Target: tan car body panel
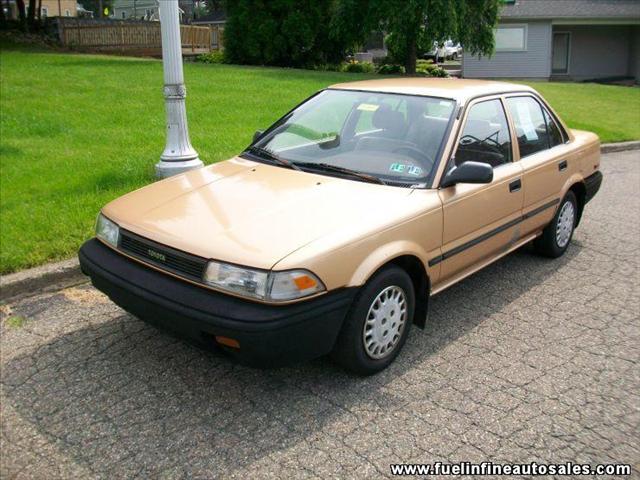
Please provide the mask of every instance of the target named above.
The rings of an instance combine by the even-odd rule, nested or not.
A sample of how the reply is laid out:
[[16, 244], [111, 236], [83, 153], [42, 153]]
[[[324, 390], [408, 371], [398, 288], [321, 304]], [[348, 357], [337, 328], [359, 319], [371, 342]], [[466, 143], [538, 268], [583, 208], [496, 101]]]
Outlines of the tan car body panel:
[[286, 255], [330, 232], [341, 232], [360, 224], [360, 230], [371, 224], [376, 212], [389, 218], [394, 205], [411, 205], [408, 200], [411, 190], [394, 187], [389, 187], [286, 169], [239, 158], [235, 158], [154, 184], [122, 197], [107, 205], [103, 211], [106, 216], [119, 223], [121, 227], [155, 241], [199, 256], [262, 269], [270, 269]]
[[[400, 256], [414, 256], [421, 262], [429, 278], [432, 295], [497, 259], [538, 235], [555, 214], [555, 206], [527, 219], [526, 214], [563, 197], [569, 188], [599, 168], [599, 140], [595, 134], [568, 129], [538, 94], [532, 88], [506, 83], [469, 80], [404, 78], [338, 84], [330, 88], [445, 97], [455, 99], [462, 108], [476, 101], [520, 95], [532, 95], [550, 109], [570, 137], [566, 144], [520, 159], [517, 142], [513, 142], [513, 162], [494, 169], [494, 182], [482, 185], [460, 184], [443, 189], [437, 188], [455, 148], [468, 108], [454, 120], [431, 189], [413, 189], [380, 185], [286, 169], [237, 157], [149, 185], [115, 200], [104, 207], [103, 213], [123, 228], [155, 241], [195, 255], [255, 268], [281, 270], [304, 268], [318, 275], [329, 290], [347, 286], [361, 286], [383, 265]], [[470, 242], [524, 215], [525, 219], [468, 248]], [[508, 183], [517, 177], [522, 180], [521, 192], [509, 193]], [[463, 247], [465, 252], [446, 258], [442, 255]], [[559, 174], [558, 163], [567, 160], [567, 168]], [[513, 122], [506, 108], [510, 128], [513, 132]]]

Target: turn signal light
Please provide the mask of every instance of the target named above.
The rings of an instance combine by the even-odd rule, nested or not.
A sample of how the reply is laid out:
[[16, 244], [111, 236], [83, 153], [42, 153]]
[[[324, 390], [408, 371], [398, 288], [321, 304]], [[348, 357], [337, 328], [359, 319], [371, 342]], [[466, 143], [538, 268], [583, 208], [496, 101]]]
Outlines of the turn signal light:
[[298, 289], [302, 291], [315, 287], [317, 284], [316, 280], [311, 277], [307, 275], [302, 275], [304, 276], [299, 276], [294, 278], [294, 282]]
[[222, 336], [215, 336], [215, 339], [219, 344], [227, 346], [232, 348], [239, 349], [240, 345], [238, 341], [234, 339]]

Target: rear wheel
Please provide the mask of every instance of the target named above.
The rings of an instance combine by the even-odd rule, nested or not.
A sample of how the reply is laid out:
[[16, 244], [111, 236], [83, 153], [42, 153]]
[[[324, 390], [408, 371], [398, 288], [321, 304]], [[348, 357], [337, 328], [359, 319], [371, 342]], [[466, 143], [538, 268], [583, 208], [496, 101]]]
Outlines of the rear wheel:
[[577, 201], [573, 192], [569, 191], [561, 202], [556, 214], [552, 220], [543, 231], [543, 234], [534, 241], [534, 246], [537, 252], [541, 254], [552, 258], [556, 258], [564, 254], [570, 244], [575, 227], [577, 218]]
[[357, 296], [348, 314], [331, 356], [338, 363], [351, 372], [362, 375], [369, 375], [384, 369], [395, 359], [405, 342], [413, 321], [415, 305], [415, 294], [412, 282], [408, 274], [399, 267], [391, 266], [383, 269], [370, 279]]

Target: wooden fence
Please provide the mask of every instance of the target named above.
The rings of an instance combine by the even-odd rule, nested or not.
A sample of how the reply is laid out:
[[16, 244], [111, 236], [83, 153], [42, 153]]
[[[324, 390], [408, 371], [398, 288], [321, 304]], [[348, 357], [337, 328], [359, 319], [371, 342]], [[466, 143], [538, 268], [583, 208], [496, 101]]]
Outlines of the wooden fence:
[[[156, 55], [161, 55], [161, 34], [159, 22], [145, 21], [99, 21], [88, 19], [74, 19], [60, 18], [58, 28], [61, 44], [67, 47], [87, 51], [106, 51], [121, 52], [129, 54]], [[181, 38], [183, 50], [183, 54], [198, 54], [221, 48], [221, 36], [222, 29], [216, 26], [181, 25]]]

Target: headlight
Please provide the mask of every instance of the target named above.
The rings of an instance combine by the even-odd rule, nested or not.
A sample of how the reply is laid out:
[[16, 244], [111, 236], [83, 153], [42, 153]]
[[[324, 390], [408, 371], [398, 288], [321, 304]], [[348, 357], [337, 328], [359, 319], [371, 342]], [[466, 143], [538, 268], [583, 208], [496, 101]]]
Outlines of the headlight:
[[117, 248], [118, 244], [119, 236], [119, 226], [107, 218], [101, 213], [98, 216], [96, 223], [96, 236], [100, 239], [113, 246]]
[[260, 299], [266, 299], [268, 276], [268, 272], [264, 271], [252, 270], [228, 264], [215, 262], [211, 261], [207, 266], [204, 276], [204, 282], [215, 287], [244, 296], [247, 296]]
[[306, 270], [297, 270], [281, 272], [270, 272], [250, 269], [229, 264], [212, 261], [207, 266], [203, 279], [205, 283], [225, 291], [248, 297], [275, 302], [292, 300], [302, 298], [325, 290], [324, 285], [316, 276]]

